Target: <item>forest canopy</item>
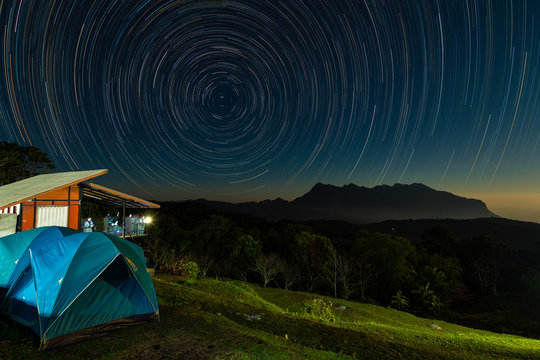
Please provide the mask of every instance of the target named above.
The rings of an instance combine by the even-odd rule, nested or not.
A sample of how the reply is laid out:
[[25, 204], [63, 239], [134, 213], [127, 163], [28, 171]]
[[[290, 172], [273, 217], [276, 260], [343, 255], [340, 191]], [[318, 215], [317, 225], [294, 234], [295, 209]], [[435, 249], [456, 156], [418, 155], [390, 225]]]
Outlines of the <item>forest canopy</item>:
[[55, 168], [54, 164], [46, 153], [34, 146], [22, 146], [16, 143], [6, 142], [4, 141], [0, 143], [0, 186], [15, 182], [27, 178], [40, 174], [52, 172]]

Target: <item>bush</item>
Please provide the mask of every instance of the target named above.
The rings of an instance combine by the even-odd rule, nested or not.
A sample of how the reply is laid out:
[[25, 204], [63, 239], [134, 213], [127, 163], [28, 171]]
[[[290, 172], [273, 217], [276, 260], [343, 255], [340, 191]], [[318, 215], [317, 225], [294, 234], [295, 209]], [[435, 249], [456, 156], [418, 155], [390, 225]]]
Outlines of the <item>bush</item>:
[[329, 301], [327, 302], [322, 299], [316, 298], [317, 299], [308, 300], [303, 303], [303, 314], [314, 318], [321, 321], [335, 321], [335, 316], [331, 309], [333, 303]]
[[161, 269], [162, 272], [174, 275], [178, 275], [184, 277], [186, 280], [186, 282], [193, 283], [198, 277], [200, 273], [200, 270], [196, 262], [191, 261], [187, 261], [187, 263], [185, 259], [176, 259], [175, 257], [171, 257], [170, 261], [167, 262]]
[[417, 299], [417, 307], [422, 310], [427, 311], [434, 313], [438, 311], [446, 306], [445, 302], [430, 288], [430, 282], [428, 282], [424, 285], [418, 285], [418, 288], [412, 291], [412, 294], [416, 295]]
[[194, 282], [197, 278], [200, 272], [199, 268], [196, 262], [190, 261], [185, 264], [184, 263], [183, 274], [184, 276], [188, 282]]
[[174, 275], [180, 275], [180, 276], [184, 274], [184, 270], [185, 264], [183, 260], [180, 260], [176, 261], [172, 261], [165, 264], [160, 269], [162, 272]]
[[392, 296], [391, 306], [397, 309], [398, 310], [403, 310], [409, 307], [409, 301], [407, 297], [403, 294], [401, 290], [399, 290], [396, 295]]
[[159, 271], [165, 273], [183, 276], [184, 274], [184, 268], [186, 263], [185, 260], [185, 256], [180, 252], [173, 249], [167, 251], [159, 267]]

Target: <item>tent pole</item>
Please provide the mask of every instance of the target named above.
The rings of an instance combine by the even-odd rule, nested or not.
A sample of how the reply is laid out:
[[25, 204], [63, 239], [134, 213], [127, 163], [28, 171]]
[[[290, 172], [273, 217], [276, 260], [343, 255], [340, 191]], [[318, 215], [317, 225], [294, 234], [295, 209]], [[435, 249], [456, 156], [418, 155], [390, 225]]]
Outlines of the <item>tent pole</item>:
[[[39, 307], [39, 299], [37, 289], [36, 278], [34, 268], [34, 263], [33, 259], [32, 250], [28, 248], [30, 260], [30, 268], [32, 272], [33, 281], [34, 285], [34, 289], [36, 298], [36, 306], [37, 310], [39, 327], [40, 331], [40, 338], [44, 337], [43, 336], [43, 332], [41, 318]], [[41, 349], [41, 345], [40, 343], [40, 347]]]

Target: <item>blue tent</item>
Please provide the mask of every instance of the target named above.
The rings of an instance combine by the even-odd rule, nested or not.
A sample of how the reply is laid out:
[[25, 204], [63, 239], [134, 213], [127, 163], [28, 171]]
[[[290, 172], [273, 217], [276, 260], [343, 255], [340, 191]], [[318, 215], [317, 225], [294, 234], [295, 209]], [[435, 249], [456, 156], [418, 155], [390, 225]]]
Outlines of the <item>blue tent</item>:
[[18, 260], [26, 250], [28, 246], [34, 239], [43, 237], [48, 238], [59, 238], [76, 233], [77, 231], [69, 228], [52, 226], [42, 227], [20, 232], [0, 238], [0, 288], [5, 289]]
[[[4, 288], [5, 295], [2, 304], [2, 311], [15, 320], [31, 328], [40, 338], [42, 348], [64, 344], [79, 340], [101, 331], [146, 319], [158, 317], [158, 304], [152, 281], [147, 271], [142, 249], [138, 246], [122, 238], [113, 235], [101, 233], [83, 233], [60, 227], [50, 227], [42, 229], [36, 229], [0, 238], [0, 250], [9, 249], [0, 260], [0, 287]], [[18, 240], [23, 244], [13, 244], [14, 240]], [[8, 279], [5, 271], [12, 271]]]

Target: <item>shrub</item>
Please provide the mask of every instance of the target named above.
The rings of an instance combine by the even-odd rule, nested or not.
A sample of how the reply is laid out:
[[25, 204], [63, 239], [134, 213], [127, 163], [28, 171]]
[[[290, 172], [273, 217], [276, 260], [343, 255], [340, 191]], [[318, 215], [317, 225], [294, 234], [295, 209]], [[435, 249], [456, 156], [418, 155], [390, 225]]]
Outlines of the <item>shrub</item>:
[[446, 306], [445, 302], [430, 288], [430, 284], [429, 282], [424, 285], [419, 285], [417, 289], [411, 293], [416, 294], [419, 299], [421, 309], [429, 311], [434, 313], [440, 310]]
[[335, 321], [335, 316], [332, 311], [331, 306], [332, 308], [332, 302], [328, 301], [324, 301], [323, 299], [316, 298], [311, 300], [306, 300], [303, 304], [303, 313], [305, 316], [309, 316], [321, 321]]
[[163, 259], [161, 266], [159, 267], [159, 271], [165, 273], [182, 276], [184, 273], [184, 267], [186, 263], [185, 260], [184, 255], [180, 252], [173, 249], [168, 251], [167, 252]]
[[176, 275], [183, 275], [184, 271], [185, 264], [183, 260], [179, 260], [177, 261], [172, 261], [165, 264], [161, 267], [161, 270], [166, 273]]
[[184, 263], [183, 274], [184, 276], [188, 282], [194, 282], [197, 278], [200, 272], [199, 268], [196, 262], [190, 261], [185, 264]]
[[407, 297], [399, 290], [396, 295], [392, 296], [391, 306], [397, 309], [398, 310], [402, 310], [406, 309], [409, 305], [409, 301]]

